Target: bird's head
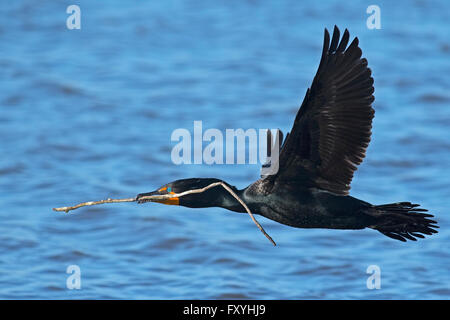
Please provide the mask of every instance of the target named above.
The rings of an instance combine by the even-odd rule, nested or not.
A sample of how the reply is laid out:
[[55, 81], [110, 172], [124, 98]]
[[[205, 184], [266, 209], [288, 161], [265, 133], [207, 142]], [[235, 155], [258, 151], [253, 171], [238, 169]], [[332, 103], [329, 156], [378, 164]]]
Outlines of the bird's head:
[[[211, 178], [193, 178], [189, 179], [183, 179], [174, 181], [164, 185], [152, 192], [139, 194], [136, 198], [138, 203], [151, 202], [156, 202], [168, 205], [177, 205], [195, 208], [212, 207], [216, 206], [223, 207], [230, 201], [230, 204], [235, 203], [235, 199], [220, 185], [215, 186], [201, 192], [189, 193], [195, 190], [199, 191], [214, 183], [226, 183], [219, 179]], [[232, 189], [237, 192], [236, 188], [227, 184]], [[180, 194], [187, 192], [187, 194], [180, 196]]]

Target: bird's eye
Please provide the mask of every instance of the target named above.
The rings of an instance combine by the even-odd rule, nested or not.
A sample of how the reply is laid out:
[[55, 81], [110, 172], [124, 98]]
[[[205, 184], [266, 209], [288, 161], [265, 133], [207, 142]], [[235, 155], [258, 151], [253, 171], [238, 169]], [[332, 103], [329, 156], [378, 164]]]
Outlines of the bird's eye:
[[170, 187], [162, 187], [164, 188], [160, 188], [158, 191], [158, 192], [163, 193], [173, 193], [172, 190], [172, 188]]

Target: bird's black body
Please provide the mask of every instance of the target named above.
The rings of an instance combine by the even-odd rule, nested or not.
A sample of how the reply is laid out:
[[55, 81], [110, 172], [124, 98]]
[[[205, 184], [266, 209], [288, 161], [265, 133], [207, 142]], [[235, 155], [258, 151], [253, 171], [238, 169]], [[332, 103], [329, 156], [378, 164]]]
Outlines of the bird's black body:
[[[369, 227], [377, 230], [387, 236], [401, 241], [414, 240], [436, 232], [436, 222], [427, 218], [433, 216], [422, 212], [427, 211], [409, 202], [403, 202], [376, 206], [348, 195], [353, 174], [363, 159], [370, 140], [374, 111], [372, 107], [374, 87], [370, 71], [355, 38], [347, 48], [349, 34], [346, 29], [341, 40], [339, 29], [335, 27], [332, 39], [326, 29], [322, 55], [317, 73], [296, 116], [292, 130], [286, 137], [280, 149], [277, 173], [264, 176], [243, 190], [230, 186], [237, 195], [242, 199], [252, 212], [289, 226], [301, 228], [358, 229]], [[207, 190], [203, 193], [191, 194], [161, 202], [195, 208], [212, 207], [220, 207], [239, 212], [246, 212], [243, 206], [229, 193], [223, 188], [219, 186]], [[156, 194], [177, 193], [203, 188], [220, 179], [211, 178], [193, 178], [174, 181], [153, 192], [137, 195], [138, 202], [147, 202], [139, 199], [144, 196]]]
[[269, 189], [265, 184], [265, 180], [259, 180], [242, 191], [242, 197], [249, 206], [250, 209], [268, 218], [293, 227], [304, 228], [359, 229], [365, 228], [373, 222], [373, 219], [365, 213], [370, 204], [349, 196], [341, 196], [322, 190], [315, 188], [306, 188], [303, 186], [295, 183], [289, 184], [284, 183], [281, 187], [276, 183]]

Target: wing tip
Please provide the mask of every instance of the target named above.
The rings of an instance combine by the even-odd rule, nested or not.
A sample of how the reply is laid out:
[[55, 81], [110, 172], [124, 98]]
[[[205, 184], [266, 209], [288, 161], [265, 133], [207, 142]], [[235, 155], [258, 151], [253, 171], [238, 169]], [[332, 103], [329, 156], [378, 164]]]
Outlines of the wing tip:
[[335, 52], [337, 48], [340, 37], [340, 32], [339, 28], [335, 25], [334, 27], [333, 34], [329, 50], [331, 52]]
[[[346, 50], [350, 37], [350, 33], [347, 27], [345, 29], [341, 39], [340, 34], [340, 30], [337, 25], [334, 24], [332, 37], [326, 27], [324, 29], [324, 53], [329, 54], [336, 52], [343, 52]], [[356, 36], [350, 45], [359, 46], [359, 40]], [[331, 38], [331, 43], [329, 42]]]

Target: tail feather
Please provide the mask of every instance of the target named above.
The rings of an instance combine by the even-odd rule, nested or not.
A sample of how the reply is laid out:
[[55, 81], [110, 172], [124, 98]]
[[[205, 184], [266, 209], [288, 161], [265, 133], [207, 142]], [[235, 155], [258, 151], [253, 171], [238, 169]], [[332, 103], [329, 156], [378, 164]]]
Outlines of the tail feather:
[[439, 228], [436, 221], [428, 219], [435, 216], [423, 212], [429, 211], [427, 209], [419, 208], [420, 204], [413, 204], [409, 202], [400, 202], [396, 203], [374, 206], [373, 207], [374, 211], [370, 213], [377, 218], [377, 223], [370, 227], [391, 238], [405, 242], [408, 239], [414, 241], [418, 240], [415, 238], [424, 238], [424, 235], [431, 235], [439, 231], [433, 229]]

